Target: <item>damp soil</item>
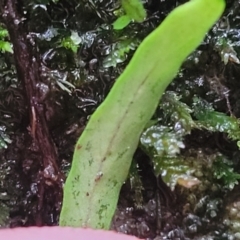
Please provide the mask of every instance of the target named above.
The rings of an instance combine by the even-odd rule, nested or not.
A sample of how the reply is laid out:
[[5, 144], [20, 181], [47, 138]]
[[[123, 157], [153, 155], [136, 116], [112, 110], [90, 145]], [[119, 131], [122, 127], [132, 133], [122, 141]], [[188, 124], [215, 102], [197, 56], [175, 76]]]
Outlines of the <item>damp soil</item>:
[[[12, 0], [5, 0], [0, 5], [1, 12], [0, 22], [7, 28], [15, 51], [14, 55], [6, 53], [0, 55], [1, 78], [0, 85], [0, 123], [1, 143], [3, 147], [0, 151], [0, 226], [5, 227], [57, 225], [62, 202], [62, 187], [71, 165], [72, 154], [76, 141], [84, 129], [90, 116], [104, 99], [116, 79], [127, 64], [140, 41], [157, 26], [172, 9], [186, 1], [145, 1], [148, 17], [141, 25], [132, 23], [122, 34], [112, 31], [111, 24], [116, 18], [114, 13], [119, 7], [118, 1], [69, 1], [25, 1], [22, 5]], [[239, 239], [239, 225], [240, 217], [237, 213], [240, 208], [239, 184], [231, 189], [223, 189], [221, 183], [213, 183], [209, 169], [212, 167], [212, 161], [218, 154], [222, 154], [232, 161], [234, 171], [239, 172], [240, 154], [236, 142], [229, 140], [225, 134], [211, 132], [204, 130], [193, 130], [184, 139], [185, 148], [180, 152], [198, 171], [202, 184], [190, 189], [179, 185], [172, 189], [164, 182], [161, 176], [156, 177], [150, 158], [140, 147], [133, 157], [137, 165], [136, 175], [132, 174], [122, 188], [118, 205], [111, 229], [145, 239]], [[189, 103], [196, 95], [211, 103], [217, 111], [240, 117], [239, 88], [240, 67], [234, 58], [240, 56], [239, 31], [240, 24], [239, 17], [240, 7], [238, 1], [227, 1], [227, 9], [220, 23], [212, 29], [202, 45], [184, 63], [182, 69], [168, 89], [182, 96], [182, 102]], [[77, 33], [81, 38], [81, 44], [76, 53], [60, 44], [63, 39], [71, 35], [71, 31]], [[218, 39], [225, 37], [231, 40], [231, 49], [218, 49]], [[126, 47], [127, 42], [119, 44], [122, 38], [130, 39], [132, 46], [122, 54], [118, 51]], [[64, 83], [63, 78], [74, 85], [74, 89]], [[155, 113], [161, 118], [161, 111]]]

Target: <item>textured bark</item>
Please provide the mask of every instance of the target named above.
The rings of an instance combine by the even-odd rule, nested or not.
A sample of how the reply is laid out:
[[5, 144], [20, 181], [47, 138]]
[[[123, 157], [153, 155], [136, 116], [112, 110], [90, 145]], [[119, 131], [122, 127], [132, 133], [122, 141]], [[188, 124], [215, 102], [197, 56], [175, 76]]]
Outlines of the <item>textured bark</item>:
[[41, 70], [41, 65], [39, 60], [37, 48], [35, 40], [29, 35], [27, 28], [27, 22], [22, 13], [22, 5], [20, 1], [16, 0], [5, 0], [7, 1], [0, 0], [1, 15], [9, 33], [11, 41], [13, 45], [15, 64], [18, 78], [21, 82], [25, 89], [26, 99], [29, 111], [31, 134], [35, 145], [38, 146], [39, 155], [39, 159], [41, 162], [42, 169], [39, 170], [40, 174], [39, 185], [39, 193], [38, 210], [39, 212], [36, 217], [36, 222], [38, 225], [42, 225], [41, 215], [40, 213], [43, 209], [44, 198], [46, 198], [46, 189], [55, 192], [57, 197], [62, 194], [62, 175], [59, 170], [57, 162], [57, 151], [49, 131], [45, 116], [45, 105], [42, 101], [37, 86], [37, 84], [41, 82], [40, 76]]

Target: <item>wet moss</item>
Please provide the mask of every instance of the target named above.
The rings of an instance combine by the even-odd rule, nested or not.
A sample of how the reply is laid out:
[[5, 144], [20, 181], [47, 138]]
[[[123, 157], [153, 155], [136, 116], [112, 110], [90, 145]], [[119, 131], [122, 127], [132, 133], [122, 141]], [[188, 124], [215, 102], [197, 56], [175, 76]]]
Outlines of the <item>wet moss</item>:
[[[129, 234], [134, 234], [142, 238], [157, 239], [230, 239], [238, 238], [237, 228], [239, 224], [237, 186], [239, 175], [239, 150], [236, 142], [239, 138], [239, 125], [237, 119], [240, 115], [239, 88], [239, 67], [236, 59], [239, 55], [239, 1], [227, 1], [228, 5], [223, 20], [215, 26], [199, 48], [187, 59], [178, 75], [165, 94], [153, 119], [142, 136], [140, 146], [135, 156], [138, 168], [131, 172], [130, 179], [133, 188], [128, 181], [123, 188], [113, 225], [113, 229]], [[38, 86], [45, 107], [48, 125], [58, 151], [58, 164], [65, 174], [68, 170], [75, 142], [82, 131], [91, 114], [104, 99], [116, 78], [127, 64], [137, 46], [146, 35], [153, 30], [176, 5], [186, 1], [145, 1], [144, 6], [147, 12], [147, 19], [141, 23], [131, 23], [121, 31], [114, 31], [111, 24], [117, 19], [116, 12], [120, 7], [119, 1], [47, 1], [26, 1], [22, 7], [27, 12], [25, 16], [29, 34], [36, 39], [42, 69], [41, 76], [42, 84]], [[36, 214], [38, 205], [38, 193], [41, 189], [38, 158], [28, 130], [29, 118], [25, 100], [25, 93], [16, 77], [12, 56], [7, 53], [1, 53], [0, 58], [1, 75], [0, 92], [0, 141], [7, 150], [1, 149], [0, 178], [0, 193], [6, 193], [7, 198], [0, 200], [6, 214], [4, 225], [17, 226], [37, 224], [39, 216]], [[61, 199], [57, 202], [51, 202], [52, 193], [47, 190], [44, 201], [46, 206], [43, 210], [43, 224], [53, 225], [57, 223]], [[164, 182], [172, 188], [173, 192], [157, 179], [156, 175], [163, 175]], [[158, 166], [157, 174], [152, 170]], [[61, 83], [70, 91], [65, 91]], [[74, 39], [74, 44], [68, 41]]]

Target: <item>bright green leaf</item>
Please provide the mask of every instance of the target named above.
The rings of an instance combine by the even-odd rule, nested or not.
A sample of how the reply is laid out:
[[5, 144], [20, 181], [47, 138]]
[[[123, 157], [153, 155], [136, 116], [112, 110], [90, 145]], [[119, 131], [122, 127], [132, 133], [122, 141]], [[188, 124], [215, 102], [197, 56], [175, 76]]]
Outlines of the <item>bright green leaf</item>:
[[122, 0], [122, 6], [129, 18], [137, 22], [142, 22], [146, 17], [146, 12], [142, 3], [141, 0]]
[[120, 16], [113, 24], [113, 28], [116, 30], [120, 30], [124, 28], [131, 22], [131, 18], [127, 15], [122, 15], [124, 16]]
[[63, 205], [60, 217], [60, 226], [87, 227], [109, 229], [113, 215], [115, 211], [121, 187], [128, 175], [133, 155], [137, 147], [141, 133], [157, 108], [159, 100], [166, 88], [176, 75], [181, 65], [186, 58], [201, 42], [207, 32], [222, 14], [225, 6], [224, 0], [193, 0], [177, 8], [171, 13], [167, 17], [157, 29], [144, 39], [125, 70], [117, 80], [104, 102], [98, 108], [91, 117], [75, 148], [72, 165], [64, 189]]

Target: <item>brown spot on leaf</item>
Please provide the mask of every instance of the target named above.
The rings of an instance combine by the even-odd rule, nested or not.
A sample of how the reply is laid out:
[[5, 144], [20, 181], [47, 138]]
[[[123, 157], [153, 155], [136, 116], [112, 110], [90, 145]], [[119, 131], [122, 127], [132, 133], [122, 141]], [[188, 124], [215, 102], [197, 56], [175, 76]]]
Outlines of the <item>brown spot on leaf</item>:
[[79, 144], [77, 144], [76, 149], [79, 150], [83, 147]]

